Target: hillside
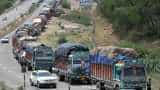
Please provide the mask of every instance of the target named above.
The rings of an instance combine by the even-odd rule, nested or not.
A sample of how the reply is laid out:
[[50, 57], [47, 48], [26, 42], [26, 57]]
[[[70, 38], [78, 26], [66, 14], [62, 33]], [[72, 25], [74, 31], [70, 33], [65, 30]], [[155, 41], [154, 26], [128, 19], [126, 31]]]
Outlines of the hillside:
[[4, 12], [7, 8], [11, 7], [16, 0], [1, 0], [0, 3], [0, 14]]

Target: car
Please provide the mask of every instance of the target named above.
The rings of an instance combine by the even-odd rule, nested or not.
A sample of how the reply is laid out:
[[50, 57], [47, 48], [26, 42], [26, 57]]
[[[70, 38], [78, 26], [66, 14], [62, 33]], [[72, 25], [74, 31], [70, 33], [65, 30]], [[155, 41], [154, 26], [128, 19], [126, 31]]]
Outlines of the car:
[[8, 20], [7, 19], [7, 17], [5, 17], [1, 20], [4, 21]]
[[9, 43], [9, 38], [7, 37], [3, 37], [5, 38], [0, 39], [0, 42], [3, 43]]
[[47, 87], [51, 85], [52, 85], [55, 89], [58, 81], [58, 77], [55, 75], [50, 73], [49, 71], [45, 70], [37, 70], [32, 72], [31, 71], [30, 79], [29, 79], [31, 86], [37, 86], [39, 88], [43, 86], [46, 87], [47, 85]]

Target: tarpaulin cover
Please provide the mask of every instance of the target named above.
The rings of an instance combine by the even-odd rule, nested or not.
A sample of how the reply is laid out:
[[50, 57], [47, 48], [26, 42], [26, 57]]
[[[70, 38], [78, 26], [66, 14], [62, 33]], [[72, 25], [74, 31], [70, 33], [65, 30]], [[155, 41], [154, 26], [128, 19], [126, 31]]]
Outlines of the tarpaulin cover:
[[114, 60], [109, 58], [106, 56], [98, 54], [96, 54], [92, 55], [94, 54], [90, 55], [90, 58], [91, 64], [113, 64], [114, 62]]
[[130, 48], [124, 48], [112, 46], [105, 46], [103, 47], [97, 47], [92, 50], [91, 53], [98, 53], [102, 55], [108, 56], [109, 58], [113, 58], [117, 57], [117, 55], [121, 54], [128, 57], [132, 57], [133, 58], [137, 56], [137, 53], [134, 49]]
[[55, 51], [55, 56], [58, 57], [67, 57], [69, 53], [71, 53], [73, 51], [89, 51], [89, 49], [85, 46], [81, 44], [77, 43], [72, 44], [74, 43], [63, 43], [65, 44], [61, 44]]

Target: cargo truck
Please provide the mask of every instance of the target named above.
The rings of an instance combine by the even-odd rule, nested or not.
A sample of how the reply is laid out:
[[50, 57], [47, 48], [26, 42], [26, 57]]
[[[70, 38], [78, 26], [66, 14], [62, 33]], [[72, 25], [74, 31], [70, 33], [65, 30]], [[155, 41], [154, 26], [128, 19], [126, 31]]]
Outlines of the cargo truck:
[[63, 80], [70, 81], [71, 85], [74, 81], [78, 81], [84, 83], [88, 83], [89, 81], [90, 73], [89, 62], [90, 64], [89, 57], [89, 49], [85, 46], [81, 44], [63, 43], [65, 44], [62, 44], [56, 48], [55, 52], [55, 56], [54, 67], [57, 71], [58, 69], [58, 73], [60, 81], [65, 81]]
[[24, 44], [22, 48], [23, 48], [20, 53], [21, 53], [20, 56], [21, 54], [20, 61], [21, 59], [23, 63], [24, 61], [26, 65], [28, 69], [29, 70], [49, 70], [51, 73], [52, 71], [54, 57], [54, 53], [51, 47], [49, 47], [41, 43], [37, 42], [32, 42]]
[[19, 27], [13, 35], [11, 39], [12, 45], [12, 51], [14, 58], [18, 59], [16, 58], [18, 58], [18, 53], [20, 49], [19, 39], [25, 36], [28, 36], [28, 31], [24, 30], [21, 30]]
[[143, 64], [139, 63], [139, 62], [136, 57], [136, 54], [134, 50], [129, 48], [110, 47], [105, 47], [101, 48], [94, 49], [90, 56], [91, 62], [91, 76], [92, 80], [97, 82], [97, 88], [100, 90], [147, 90], [147, 77], [145, 67]]

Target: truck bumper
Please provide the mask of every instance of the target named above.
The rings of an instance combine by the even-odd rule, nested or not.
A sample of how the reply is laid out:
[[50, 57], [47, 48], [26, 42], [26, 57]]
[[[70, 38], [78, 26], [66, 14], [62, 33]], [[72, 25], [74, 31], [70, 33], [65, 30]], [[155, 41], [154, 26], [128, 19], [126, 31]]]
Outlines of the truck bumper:
[[76, 77], [71, 77], [71, 80], [74, 80], [82, 82], [85, 81], [90, 81], [90, 80], [89, 76], [74, 76]]
[[[126, 89], [127, 88], [123, 89], [119, 89], [122, 90], [138, 90], [136, 89], [130, 89], [132, 88]], [[140, 90], [148, 90], [145, 88], [139, 88], [141, 89], [137, 89]]]

